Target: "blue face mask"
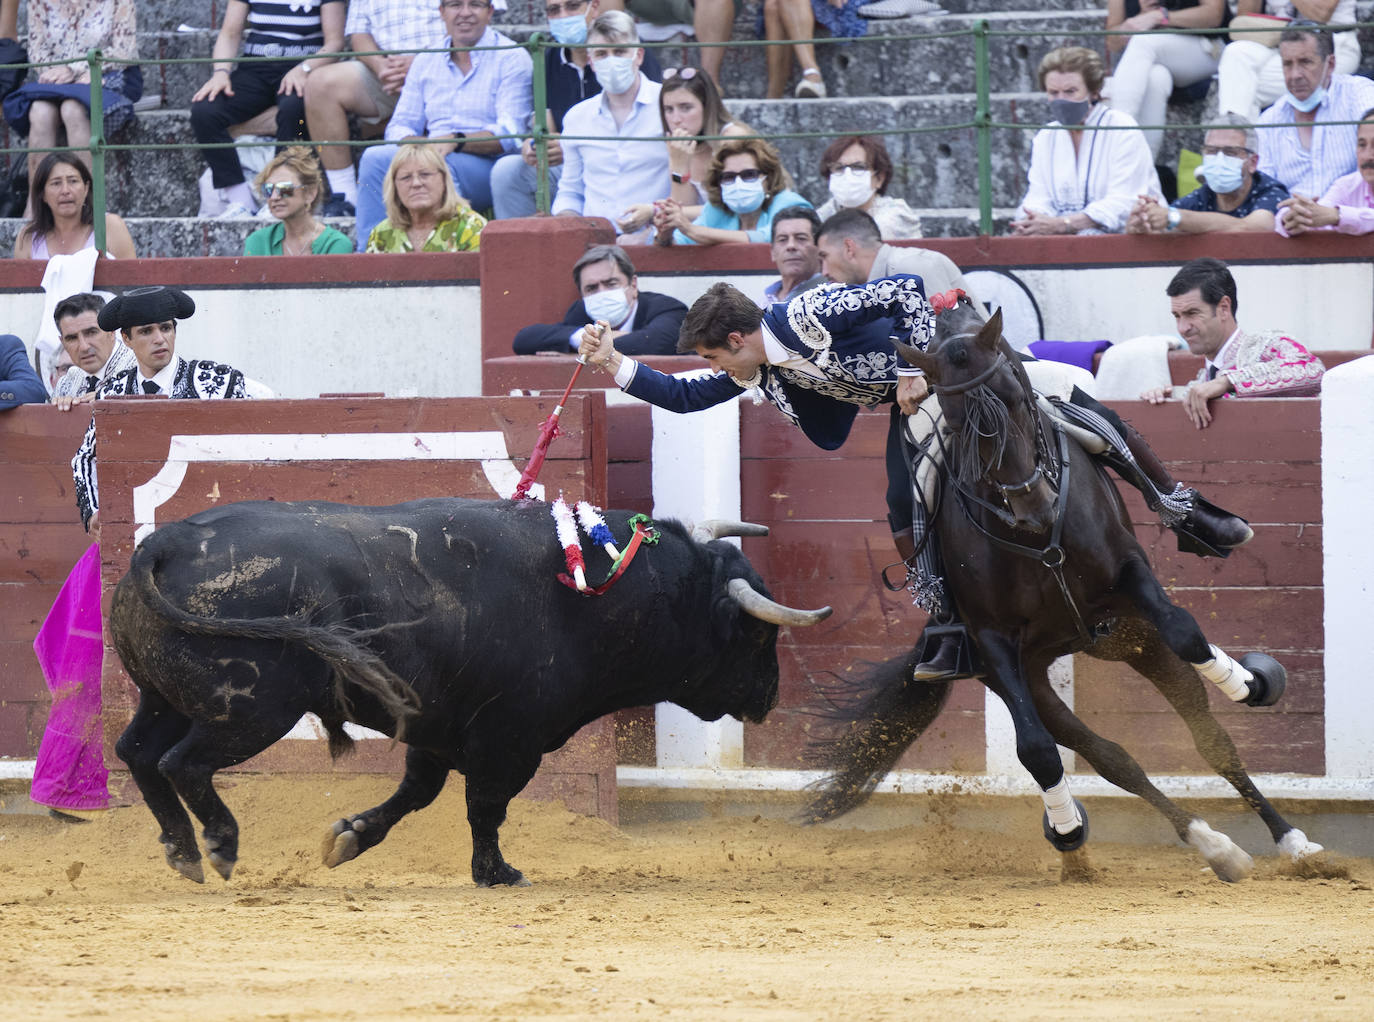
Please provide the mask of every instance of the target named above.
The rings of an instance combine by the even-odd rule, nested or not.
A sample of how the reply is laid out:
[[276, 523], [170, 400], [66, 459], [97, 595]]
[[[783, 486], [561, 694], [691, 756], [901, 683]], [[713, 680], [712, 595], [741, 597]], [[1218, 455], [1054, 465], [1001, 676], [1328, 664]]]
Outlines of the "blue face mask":
[[1050, 101], [1050, 107], [1053, 120], [1067, 126], [1082, 124], [1091, 110], [1093, 103], [1089, 100], [1076, 101], [1064, 99], [1055, 99]]
[[723, 186], [721, 190], [722, 200], [731, 211], [741, 215], [754, 212], [762, 206], [765, 198], [765, 182], [762, 176], [752, 182], [747, 182], [737, 179]]
[[1244, 160], [1221, 153], [1204, 156], [1198, 173], [1214, 193], [1223, 194], [1234, 192], [1240, 188], [1243, 181]]
[[585, 15], [577, 14], [559, 18], [549, 19], [549, 28], [550, 32], [558, 43], [565, 46], [580, 46], [586, 42], [588, 32]]
[[1286, 92], [1284, 97], [1288, 103], [1300, 112], [1309, 113], [1316, 109], [1324, 99], [1326, 95], [1326, 86], [1319, 86], [1304, 100], [1299, 100], [1290, 93]]

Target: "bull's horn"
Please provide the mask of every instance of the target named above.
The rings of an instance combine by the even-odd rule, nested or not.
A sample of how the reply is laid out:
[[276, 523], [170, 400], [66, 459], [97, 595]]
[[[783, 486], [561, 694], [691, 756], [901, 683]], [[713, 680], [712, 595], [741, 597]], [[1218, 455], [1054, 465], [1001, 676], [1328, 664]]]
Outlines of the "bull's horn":
[[795, 609], [778, 603], [755, 591], [745, 579], [736, 577], [727, 582], [727, 591], [745, 612], [758, 619], [778, 625], [787, 625], [797, 627], [814, 625], [831, 615], [833, 609], [827, 606], [814, 610]]
[[716, 519], [709, 519], [695, 524], [691, 532], [692, 538], [699, 542], [706, 542], [725, 537], [759, 537], [768, 535], [769, 531], [767, 526], [739, 521]]

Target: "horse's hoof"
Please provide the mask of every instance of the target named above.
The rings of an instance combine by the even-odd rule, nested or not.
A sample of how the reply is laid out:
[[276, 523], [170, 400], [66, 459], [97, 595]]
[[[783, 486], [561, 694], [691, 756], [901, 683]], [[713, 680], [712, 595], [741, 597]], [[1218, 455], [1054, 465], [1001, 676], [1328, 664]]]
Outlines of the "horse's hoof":
[[1278, 850], [1283, 857], [1296, 862], [1308, 857], [1316, 855], [1324, 851], [1323, 846], [1309, 840], [1303, 831], [1294, 827], [1286, 833], [1277, 843]]
[[528, 887], [533, 885], [520, 871], [507, 866], [497, 874], [492, 876], [474, 877], [474, 884], [480, 888], [489, 888], [497, 886]]
[[359, 834], [347, 820], [339, 819], [333, 824], [324, 839], [322, 846], [322, 860], [327, 867], [334, 868], [357, 857], [361, 852]]
[[1044, 835], [1049, 842], [1060, 852], [1069, 852], [1076, 851], [1084, 845], [1088, 838], [1088, 816], [1083, 806], [1078, 800], [1073, 799], [1083, 824], [1066, 834], [1059, 833], [1051, 824], [1047, 812], [1042, 815], [1042, 827]]
[[1219, 880], [1229, 883], [1238, 882], [1248, 877], [1253, 870], [1253, 858], [1237, 845], [1225, 834], [1215, 831], [1201, 820], [1192, 820], [1187, 831], [1187, 843], [1202, 855]]
[[199, 884], [204, 884], [205, 880], [202, 862], [198, 860], [191, 860], [168, 857], [168, 864], [179, 873], [185, 877]]
[[1243, 702], [1250, 706], [1271, 706], [1278, 702], [1286, 690], [1286, 671], [1282, 664], [1270, 655], [1260, 652], [1250, 652], [1239, 658], [1239, 664], [1251, 673], [1253, 678], [1249, 685], [1251, 693]]
[[212, 866], [225, 882], [230, 879], [236, 864], [236, 860], [227, 858], [221, 855], [217, 852], [211, 851], [208, 856], [210, 862]]

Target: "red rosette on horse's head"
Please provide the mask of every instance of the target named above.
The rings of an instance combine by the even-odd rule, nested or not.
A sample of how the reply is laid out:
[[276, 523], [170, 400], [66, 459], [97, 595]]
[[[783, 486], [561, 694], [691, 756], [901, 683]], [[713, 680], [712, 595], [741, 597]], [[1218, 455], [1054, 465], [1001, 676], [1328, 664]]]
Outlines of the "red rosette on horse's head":
[[934, 294], [929, 300], [932, 309], [937, 314], [955, 309], [960, 299], [966, 297], [966, 293], [961, 289], [956, 288], [943, 292]]

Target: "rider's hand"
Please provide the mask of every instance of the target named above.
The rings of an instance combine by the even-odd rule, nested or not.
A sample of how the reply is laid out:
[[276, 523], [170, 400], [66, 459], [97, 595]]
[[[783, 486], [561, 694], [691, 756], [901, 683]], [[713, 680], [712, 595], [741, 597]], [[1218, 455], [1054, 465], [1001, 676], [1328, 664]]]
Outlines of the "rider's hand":
[[903, 414], [913, 414], [918, 410], [921, 403], [930, 393], [928, 381], [925, 376], [909, 375], [899, 375], [896, 396], [898, 407]]
[[579, 349], [580, 357], [594, 365], [605, 368], [613, 373], [619, 364], [619, 357], [614, 347], [611, 327], [604, 321], [598, 321], [594, 324], [583, 328], [582, 339]]

